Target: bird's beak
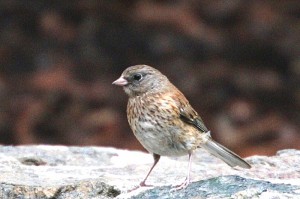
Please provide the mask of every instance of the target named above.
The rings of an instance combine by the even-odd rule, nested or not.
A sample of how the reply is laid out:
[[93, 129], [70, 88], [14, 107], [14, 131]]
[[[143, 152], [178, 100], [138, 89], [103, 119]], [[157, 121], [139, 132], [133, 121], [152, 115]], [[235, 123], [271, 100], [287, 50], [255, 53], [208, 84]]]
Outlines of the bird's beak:
[[128, 82], [122, 75], [119, 79], [115, 80], [112, 84], [120, 86], [124, 86], [128, 84]]

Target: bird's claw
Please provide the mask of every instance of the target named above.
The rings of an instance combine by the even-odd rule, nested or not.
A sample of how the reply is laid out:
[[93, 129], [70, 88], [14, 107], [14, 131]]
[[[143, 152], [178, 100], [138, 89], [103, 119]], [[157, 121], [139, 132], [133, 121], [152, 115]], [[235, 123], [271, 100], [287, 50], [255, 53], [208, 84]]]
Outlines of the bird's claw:
[[183, 183], [182, 183], [178, 185], [173, 186], [173, 188], [169, 191], [173, 192], [171, 191], [177, 191], [183, 189], [184, 189], [189, 185], [190, 181], [190, 180], [186, 178]]
[[134, 191], [142, 187], [153, 187], [153, 185], [149, 185], [144, 182], [146, 181], [142, 181], [140, 184], [127, 191], [127, 193]]
[[142, 181], [139, 185], [139, 187], [153, 187], [153, 185], [149, 185], [144, 182], [146, 181]]

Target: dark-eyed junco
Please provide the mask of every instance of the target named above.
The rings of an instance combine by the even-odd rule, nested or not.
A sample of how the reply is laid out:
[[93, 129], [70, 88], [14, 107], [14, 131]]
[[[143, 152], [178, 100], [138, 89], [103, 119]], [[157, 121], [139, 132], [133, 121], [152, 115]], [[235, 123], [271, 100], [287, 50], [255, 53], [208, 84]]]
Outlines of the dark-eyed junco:
[[200, 147], [205, 149], [213, 155], [219, 158], [232, 167], [239, 166], [243, 168], [250, 168], [251, 166], [244, 160], [236, 154], [213, 140], [211, 137], [210, 132], [204, 124], [201, 118], [189, 103], [183, 94], [168, 80], [168, 78], [156, 69], [146, 65], [136, 65], [127, 68], [122, 74], [120, 78], [113, 82], [114, 85], [122, 86], [129, 97], [127, 108], [127, 113], [128, 121], [133, 132], [136, 137], [146, 150], [153, 154], [154, 158], [154, 163], [145, 178], [140, 184], [140, 186], [146, 186], [145, 182], [153, 169], [158, 162], [161, 156], [177, 156], [188, 155], [189, 159], [188, 174], [186, 180], [177, 188], [184, 188], [190, 183], [190, 174], [191, 158], [193, 151]]

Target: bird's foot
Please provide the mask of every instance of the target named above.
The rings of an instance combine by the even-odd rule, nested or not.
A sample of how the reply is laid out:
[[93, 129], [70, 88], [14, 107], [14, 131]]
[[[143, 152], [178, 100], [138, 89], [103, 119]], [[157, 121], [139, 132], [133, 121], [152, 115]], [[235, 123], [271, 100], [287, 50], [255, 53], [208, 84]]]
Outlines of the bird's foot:
[[182, 184], [177, 185], [173, 186], [171, 190], [170, 189], [171, 193], [173, 191], [177, 191], [183, 189], [184, 189], [189, 185], [190, 181], [187, 177]]
[[142, 187], [153, 187], [153, 185], [148, 185], [144, 182], [146, 181], [142, 181], [140, 184], [127, 191], [127, 193], [134, 191]]
[[144, 182], [146, 181], [142, 181], [139, 185], [139, 187], [153, 187], [153, 185], [148, 185]]

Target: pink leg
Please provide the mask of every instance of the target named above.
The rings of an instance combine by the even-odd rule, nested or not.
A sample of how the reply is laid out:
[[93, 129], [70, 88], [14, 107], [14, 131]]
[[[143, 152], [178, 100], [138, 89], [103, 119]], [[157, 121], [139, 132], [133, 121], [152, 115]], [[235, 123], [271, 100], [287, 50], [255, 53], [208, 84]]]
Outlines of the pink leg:
[[135, 190], [136, 190], [141, 187], [145, 187], [149, 186], [149, 187], [152, 185], [146, 185], [146, 183], [145, 183], [148, 177], [152, 171], [154, 167], [155, 167], [158, 162], [160, 158], [160, 155], [154, 154], [153, 153], [154, 161], [154, 162], [152, 166], [146, 176], [144, 180], [137, 186], [127, 191], [127, 193], [131, 192]]
[[174, 191], [186, 188], [189, 184], [190, 182], [190, 172], [191, 168], [192, 156], [192, 152], [189, 152], [189, 156], [188, 171], [187, 176], [183, 183], [177, 186], [176, 186], [172, 189], [170, 190], [173, 191]]
[[160, 155], [154, 154], [153, 153], [154, 161], [154, 162], [148, 173], [145, 178], [140, 184], [141, 188], [143, 186], [150, 186], [145, 184], [145, 183], [148, 177], [152, 171], [154, 167], [155, 167], [158, 162], [160, 158]]

